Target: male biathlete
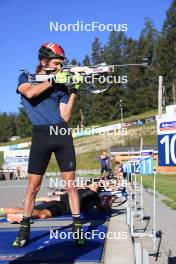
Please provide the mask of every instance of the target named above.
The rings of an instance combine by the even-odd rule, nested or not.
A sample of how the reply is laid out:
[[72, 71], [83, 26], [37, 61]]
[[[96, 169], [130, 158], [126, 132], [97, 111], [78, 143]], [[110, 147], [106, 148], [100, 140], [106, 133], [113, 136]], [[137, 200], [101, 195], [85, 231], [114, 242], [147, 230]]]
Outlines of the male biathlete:
[[[32, 218], [35, 219], [42, 219], [54, 217], [63, 215], [64, 214], [71, 214], [69, 202], [68, 195], [67, 193], [64, 193], [59, 196], [54, 196], [49, 198], [47, 197], [43, 197], [43, 203], [40, 204], [35, 206], [33, 211], [32, 214]], [[104, 212], [110, 209], [115, 198], [111, 196], [109, 200], [105, 202], [104, 200], [100, 198], [99, 193], [100, 189], [99, 184], [94, 182], [89, 182], [91, 183], [87, 183], [88, 187], [84, 189], [79, 189], [78, 191], [80, 203], [80, 208], [81, 212], [86, 212], [88, 211], [95, 206], [102, 212]], [[20, 222], [22, 218], [22, 208], [14, 207], [16, 208], [0, 208], [0, 216], [5, 216], [6, 215], [8, 220], [11, 222]], [[42, 196], [41, 199], [39, 200], [42, 200]]]
[[[63, 49], [58, 44], [52, 43], [45, 43], [40, 47], [38, 55], [39, 59], [39, 64], [36, 70], [36, 74], [46, 74], [46, 68], [52, 68], [53, 70], [51, 77], [47, 80], [41, 83], [33, 83], [32, 80], [34, 76], [25, 72], [20, 75], [17, 92], [21, 94], [21, 100], [27, 115], [33, 126], [32, 133], [32, 143], [30, 153], [28, 169], [28, 185], [24, 203], [23, 215], [18, 234], [13, 244], [14, 247], [19, 248], [24, 246], [28, 243], [30, 235], [30, 222], [35, 202], [35, 198], [40, 188], [42, 182], [42, 178], [48, 165], [52, 152], [54, 152], [59, 167], [66, 184], [66, 189], [69, 199], [69, 203], [73, 218], [73, 232], [79, 232], [82, 227], [80, 219], [80, 209], [78, 193], [74, 185], [75, 173], [76, 167], [75, 154], [72, 137], [68, 128], [68, 123], [71, 118], [76, 97], [77, 90], [81, 84], [76, 84], [70, 91], [70, 95], [66, 85], [67, 81], [64, 74], [62, 71], [62, 66], [65, 59], [65, 54]], [[78, 236], [75, 241], [76, 245], [84, 244], [84, 239]], [[63, 133], [51, 133], [51, 128], [61, 132]], [[74, 81], [78, 78], [78, 83], [81, 75], [77, 76]], [[62, 132], [66, 130], [66, 134]]]
[[110, 157], [106, 151], [103, 151], [99, 159], [100, 160], [101, 172], [101, 179], [105, 179], [104, 172], [108, 173], [107, 177], [106, 175], [107, 179], [111, 179], [113, 176], [112, 170], [112, 166]]

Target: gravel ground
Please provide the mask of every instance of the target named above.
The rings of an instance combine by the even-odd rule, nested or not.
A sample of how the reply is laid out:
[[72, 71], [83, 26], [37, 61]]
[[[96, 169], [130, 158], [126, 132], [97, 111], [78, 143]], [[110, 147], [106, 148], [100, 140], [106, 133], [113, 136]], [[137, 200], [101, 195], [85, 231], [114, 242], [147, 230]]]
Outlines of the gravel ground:
[[[15, 180], [11, 181], [0, 181], [0, 207], [15, 207], [19, 206], [22, 207], [22, 205], [26, 190], [27, 186], [27, 180]], [[45, 187], [50, 184], [48, 179], [44, 178], [42, 184], [41, 188], [38, 194], [38, 196], [47, 196], [48, 188]]]
[[[151, 238], [139, 239], [135, 239], [135, 241], [140, 241], [143, 245], [149, 252], [151, 254], [150, 259], [150, 264], [156, 263], [161, 264], [171, 264], [176, 263], [176, 211], [169, 208], [161, 202], [166, 197], [158, 193], [156, 195], [156, 231], [161, 231], [162, 233], [161, 244], [159, 252], [160, 252], [157, 262], [156, 261], [156, 257], [152, 256], [154, 252], [153, 247], [153, 242]], [[153, 227], [153, 190], [147, 190], [149, 191], [144, 190], [143, 194], [144, 194], [143, 198], [144, 202], [144, 216], [150, 216], [151, 218], [148, 226], [146, 232], [151, 230]], [[141, 221], [138, 217], [135, 220], [135, 229], [142, 228], [146, 227], [147, 221]], [[160, 239], [158, 238], [156, 242], [156, 250], [158, 247]], [[140, 201], [140, 196], [139, 194], [137, 200]], [[140, 187], [138, 184], [138, 190]]]

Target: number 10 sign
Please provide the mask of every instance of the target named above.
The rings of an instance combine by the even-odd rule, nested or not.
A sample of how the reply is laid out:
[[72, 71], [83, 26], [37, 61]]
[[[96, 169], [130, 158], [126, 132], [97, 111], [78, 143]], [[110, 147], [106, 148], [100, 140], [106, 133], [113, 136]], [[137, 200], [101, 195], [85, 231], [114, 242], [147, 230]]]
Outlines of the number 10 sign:
[[174, 118], [166, 119], [158, 119], [157, 122], [158, 142], [158, 165], [161, 166], [176, 166], [176, 116], [174, 120]]

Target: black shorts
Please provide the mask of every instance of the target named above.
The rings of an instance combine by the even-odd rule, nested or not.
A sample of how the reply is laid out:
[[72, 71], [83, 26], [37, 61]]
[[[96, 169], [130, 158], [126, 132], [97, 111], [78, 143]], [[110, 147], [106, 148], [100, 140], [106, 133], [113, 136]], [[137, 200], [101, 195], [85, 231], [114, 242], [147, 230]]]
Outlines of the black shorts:
[[45, 172], [51, 157], [51, 154], [54, 153], [59, 167], [61, 172], [76, 171], [76, 166], [75, 151], [74, 149], [72, 136], [66, 123], [64, 123], [57, 125], [41, 125], [33, 126], [32, 135], [32, 143], [30, 151], [28, 170], [28, 173], [32, 174], [43, 175]]
[[35, 206], [34, 209], [42, 211], [40, 210], [47, 210], [51, 212], [53, 218], [54, 217], [59, 216], [65, 214], [69, 213], [68, 212], [64, 203], [65, 202], [59, 201], [49, 201], [51, 202], [46, 202], [42, 204]]

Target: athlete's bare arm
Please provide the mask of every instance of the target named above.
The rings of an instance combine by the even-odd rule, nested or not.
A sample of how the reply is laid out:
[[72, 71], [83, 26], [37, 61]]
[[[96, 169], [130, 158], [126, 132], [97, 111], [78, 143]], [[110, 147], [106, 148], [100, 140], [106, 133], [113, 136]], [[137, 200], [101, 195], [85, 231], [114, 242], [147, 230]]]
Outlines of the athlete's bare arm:
[[34, 85], [30, 83], [26, 83], [22, 84], [18, 87], [18, 91], [29, 99], [34, 98], [32, 97], [36, 97], [51, 87], [53, 85], [50, 82], [46, 81], [39, 84], [35, 85]]
[[73, 112], [76, 99], [76, 94], [72, 93], [69, 98], [69, 100], [67, 104], [63, 103], [60, 103], [60, 113], [62, 118], [67, 122], [69, 122], [71, 120]]

